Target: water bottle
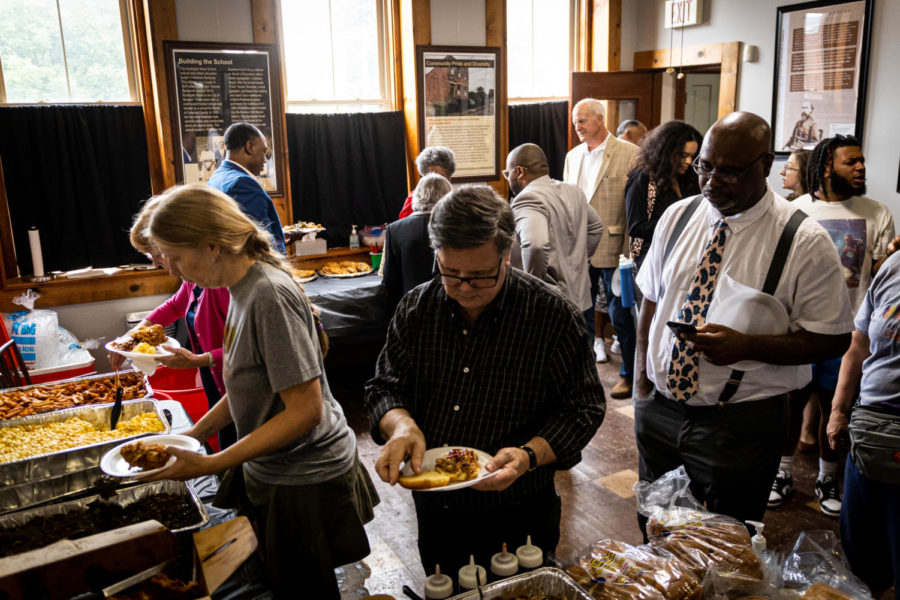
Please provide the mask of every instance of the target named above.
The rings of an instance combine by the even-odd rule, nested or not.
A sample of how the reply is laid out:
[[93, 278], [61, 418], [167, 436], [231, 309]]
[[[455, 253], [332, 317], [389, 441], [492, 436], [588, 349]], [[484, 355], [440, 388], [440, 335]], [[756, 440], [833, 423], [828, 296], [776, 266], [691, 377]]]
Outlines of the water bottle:
[[632, 258], [620, 254], [619, 261], [619, 268], [621, 292], [621, 298], [622, 306], [626, 308], [632, 308], [635, 304], [634, 276], [633, 274], [634, 264]]

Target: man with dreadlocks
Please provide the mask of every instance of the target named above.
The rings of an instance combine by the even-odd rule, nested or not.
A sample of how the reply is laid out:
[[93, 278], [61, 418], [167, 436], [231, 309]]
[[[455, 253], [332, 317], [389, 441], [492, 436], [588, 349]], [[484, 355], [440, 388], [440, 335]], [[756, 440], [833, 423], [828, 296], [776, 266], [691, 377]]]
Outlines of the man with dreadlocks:
[[[793, 204], [821, 224], [828, 231], [840, 255], [841, 265], [853, 312], [858, 310], [864, 299], [872, 277], [889, 254], [888, 246], [896, 234], [891, 212], [886, 206], [865, 196], [866, 186], [865, 159], [858, 140], [852, 136], [837, 135], [823, 140], [813, 150], [808, 163], [809, 193], [798, 198]], [[813, 381], [797, 393], [808, 398], [813, 392], [817, 396], [821, 411], [819, 431], [819, 472], [815, 488], [821, 512], [832, 517], [840, 516], [841, 498], [838, 477], [838, 455], [829, 445], [826, 430], [841, 363], [841, 357], [813, 364]], [[792, 456], [784, 456], [771, 491], [787, 497], [792, 491]]]

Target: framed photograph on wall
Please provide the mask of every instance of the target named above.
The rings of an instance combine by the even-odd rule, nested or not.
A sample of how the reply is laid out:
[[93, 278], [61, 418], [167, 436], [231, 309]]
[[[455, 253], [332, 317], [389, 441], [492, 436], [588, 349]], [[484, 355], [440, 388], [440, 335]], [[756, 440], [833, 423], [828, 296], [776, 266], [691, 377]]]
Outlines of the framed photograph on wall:
[[784, 156], [794, 150], [814, 147], [820, 140], [838, 134], [862, 136], [863, 131], [868, 61], [871, 34], [872, 0], [821, 0], [777, 8], [775, 72], [772, 119], [773, 129], [773, 151]]
[[205, 183], [225, 157], [224, 132], [233, 123], [246, 122], [256, 126], [266, 137], [269, 153], [265, 166], [257, 179], [272, 198], [284, 196], [285, 166], [284, 149], [278, 147], [283, 138], [284, 118], [276, 100], [281, 97], [279, 55], [276, 46], [255, 44], [225, 44], [198, 42], [165, 42], [167, 79], [170, 101], [176, 179], [177, 183]]
[[455, 152], [456, 170], [453, 181], [486, 181], [500, 179], [499, 142], [500, 136], [497, 119], [497, 97], [500, 79], [500, 47], [417, 46], [418, 105], [419, 138], [422, 148], [430, 146], [447, 146]]

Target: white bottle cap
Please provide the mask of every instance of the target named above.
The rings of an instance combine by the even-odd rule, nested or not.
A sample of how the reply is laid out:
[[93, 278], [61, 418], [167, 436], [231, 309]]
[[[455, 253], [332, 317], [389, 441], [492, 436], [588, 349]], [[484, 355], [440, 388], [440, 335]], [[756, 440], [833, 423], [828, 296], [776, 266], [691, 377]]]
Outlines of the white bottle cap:
[[516, 556], [521, 568], [533, 569], [540, 567], [543, 563], [543, 558], [542, 551], [539, 547], [532, 545], [530, 535], [528, 535], [526, 544], [518, 547], [516, 551]]
[[436, 565], [435, 574], [426, 577], [425, 584], [425, 597], [430, 600], [441, 600], [450, 597], [453, 593], [453, 587], [451, 577], [441, 573], [439, 565]]
[[475, 564], [474, 555], [470, 555], [470, 563], [459, 569], [458, 578], [459, 585], [461, 589], [475, 589], [478, 584], [476, 581], [476, 571], [478, 574], [478, 579], [482, 585], [487, 584], [487, 573], [484, 567]]
[[491, 561], [491, 572], [499, 577], [507, 577], [517, 573], [519, 567], [518, 560], [515, 555], [507, 551], [507, 544], [503, 543], [501, 552], [493, 555]]

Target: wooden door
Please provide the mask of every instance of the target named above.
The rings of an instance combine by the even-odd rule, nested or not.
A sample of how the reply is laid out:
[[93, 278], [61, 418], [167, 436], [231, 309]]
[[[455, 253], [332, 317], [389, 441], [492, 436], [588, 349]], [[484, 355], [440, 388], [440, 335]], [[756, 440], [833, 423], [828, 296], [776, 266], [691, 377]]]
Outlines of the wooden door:
[[[620, 119], [621, 108], [628, 106], [628, 117], [638, 119], [650, 129], [659, 124], [662, 92], [662, 72], [572, 72], [570, 78], [570, 91], [569, 112], [570, 116], [575, 103], [585, 98], [593, 98], [607, 102], [606, 127], [614, 134]], [[569, 147], [572, 148], [578, 144], [578, 139], [570, 118], [569, 137]]]
[[718, 118], [719, 86], [720, 78], [719, 73], [698, 73], [688, 72], [683, 80], [685, 88], [685, 99], [683, 107], [684, 114], [681, 118], [695, 127], [704, 134]]

